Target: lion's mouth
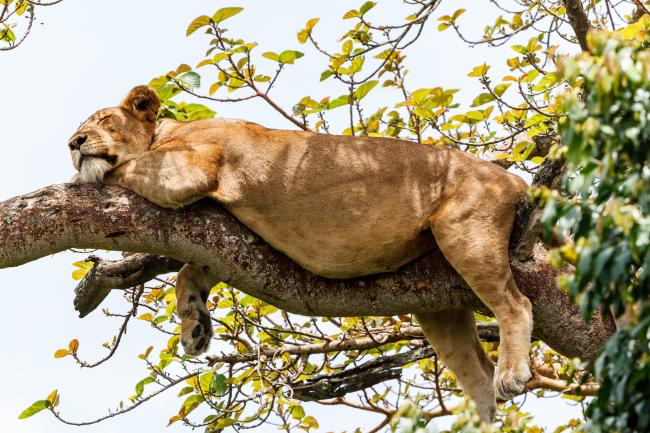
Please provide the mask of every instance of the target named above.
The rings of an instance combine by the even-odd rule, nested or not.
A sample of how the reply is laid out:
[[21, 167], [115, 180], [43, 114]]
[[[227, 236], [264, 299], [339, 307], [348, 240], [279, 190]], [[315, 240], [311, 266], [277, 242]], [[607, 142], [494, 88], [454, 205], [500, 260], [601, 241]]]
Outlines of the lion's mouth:
[[82, 165], [84, 161], [84, 160], [93, 159], [101, 159], [106, 161], [111, 164], [115, 164], [117, 160], [117, 156], [104, 153], [92, 154], [87, 154], [81, 153], [80, 156], [80, 165]]

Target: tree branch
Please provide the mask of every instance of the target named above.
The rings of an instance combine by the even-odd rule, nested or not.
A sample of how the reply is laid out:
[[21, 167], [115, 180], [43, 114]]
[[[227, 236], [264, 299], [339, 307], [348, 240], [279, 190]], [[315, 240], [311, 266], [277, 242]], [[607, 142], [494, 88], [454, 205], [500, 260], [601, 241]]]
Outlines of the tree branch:
[[[405, 266], [396, 273], [376, 275], [345, 280], [336, 280], [321, 278], [303, 269], [282, 254], [273, 249], [214, 202], [204, 201], [179, 210], [160, 208], [131, 192], [114, 186], [64, 184], [52, 186], [0, 203], [0, 268], [15, 266], [73, 247], [139, 252], [170, 257], [180, 261], [206, 265], [215, 277], [249, 294], [290, 312], [307, 315], [334, 316], [389, 315], [437, 311], [453, 308], [468, 308], [488, 311], [437, 249]], [[544, 259], [546, 251], [537, 245], [533, 260], [523, 263], [513, 260], [511, 264], [516, 283], [532, 302], [535, 321], [534, 334], [565, 356], [592, 359], [616, 328], [610, 317], [594, 317], [590, 323], [584, 322], [578, 310], [554, 283], [558, 274]]]
[[583, 7], [581, 0], [561, 0], [565, 6], [569, 21], [573, 29], [582, 51], [588, 51], [587, 34], [591, 26], [590, 22]]
[[[431, 358], [434, 354], [433, 349], [424, 341], [424, 346], [399, 354], [381, 357], [343, 371], [329, 374], [323, 374], [291, 385], [293, 393], [293, 398], [304, 401], [313, 401], [333, 399], [345, 396], [349, 393], [356, 392], [386, 381], [401, 378], [404, 366], [422, 359]], [[528, 391], [543, 389], [571, 395], [594, 396], [598, 392], [599, 386], [596, 382], [578, 383], [572, 383], [556, 377], [550, 377], [543, 375], [544, 369], [534, 370], [533, 376], [525, 386]], [[479, 335], [483, 340], [485, 328], [490, 336], [490, 329], [479, 326]]]
[[94, 266], [79, 283], [75, 290], [74, 306], [82, 318], [94, 310], [113, 289], [124, 289], [136, 286], [147, 282], [159, 275], [180, 270], [183, 263], [168, 257], [138, 253], [130, 255], [119, 261], [108, 261], [92, 256], [86, 260], [95, 262]]
[[[543, 209], [537, 204], [526, 198], [519, 203], [517, 214], [518, 224], [515, 225], [511, 238], [511, 250], [514, 256], [523, 261], [531, 259], [533, 255], [533, 250], [540, 232], [540, 220]], [[591, 29], [591, 25], [583, 7], [581, 0], [562, 0], [567, 12], [568, 17], [582, 51], [588, 51], [587, 38], [587, 33]], [[557, 189], [564, 172], [564, 161], [547, 158], [540, 167], [533, 180], [532, 185]], [[547, 155], [550, 148], [555, 142], [559, 142], [560, 138], [552, 133], [547, 140], [535, 140], [536, 148], [546, 152], [543, 156]]]

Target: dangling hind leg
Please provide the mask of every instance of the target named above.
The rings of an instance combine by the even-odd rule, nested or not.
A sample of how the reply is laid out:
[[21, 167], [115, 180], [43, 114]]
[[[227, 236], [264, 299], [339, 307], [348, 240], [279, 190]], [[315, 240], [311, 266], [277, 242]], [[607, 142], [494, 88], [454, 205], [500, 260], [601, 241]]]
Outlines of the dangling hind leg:
[[509, 262], [508, 241], [515, 210], [496, 204], [485, 202], [482, 208], [475, 210], [463, 209], [461, 205], [437, 215], [432, 227], [435, 238], [441, 250], [449, 262], [483, 302], [494, 314], [499, 324], [500, 333], [499, 359], [494, 380], [497, 398], [508, 400], [524, 391], [526, 382], [531, 378], [529, 352], [533, 321], [531, 303], [516, 287], [511, 271]]
[[446, 310], [434, 313], [416, 314], [415, 316], [427, 338], [433, 347], [436, 353], [456, 376], [464, 392], [476, 403], [481, 421], [488, 423], [493, 422], [496, 408], [495, 394], [493, 384], [494, 365], [483, 349], [479, 340], [472, 310]]

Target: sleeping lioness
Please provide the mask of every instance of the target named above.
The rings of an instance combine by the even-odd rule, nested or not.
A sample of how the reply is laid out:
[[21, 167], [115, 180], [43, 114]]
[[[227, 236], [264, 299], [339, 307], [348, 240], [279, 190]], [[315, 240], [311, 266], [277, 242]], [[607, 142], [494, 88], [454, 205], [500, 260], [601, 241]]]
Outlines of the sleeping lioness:
[[[495, 315], [500, 325], [500, 351], [497, 371], [480, 345], [471, 310], [449, 310], [416, 316], [432, 346], [458, 378], [465, 392], [476, 401], [483, 421], [493, 420], [496, 405], [495, 397], [507, 399], [522, 392], [530, 375], [528, 354], [532, 325], [531, 303], [515, 286], [508, 259], [508, 243], [517, 201], [528, 191], [525, 181], [497, 166], [454, 149], [438, 148], [394, 139], [325, 135], [310, 132], [275, 130], [245, 121], [216, 119], [181, 122], [166, 119], [156, 122], [160, 102], [154, 90], [141, 85], [130, 92], [119, 107], [99, 110], [81, 125], [69, 142], [78, 182], [96, 182], [121, 185], [164, 207], [182, 207], [207, 196], [217, 201], [271, 245], [314, 274], [332, 278], [347, 278], [395, 270], [433, 247], [429, 229], [447, 259]], [[176, 289], [182, 343], [186, 353], [199, 354], [206, 350], [213, 332], [205, 301], [213, 283], [201, 264], [187, 264], [179, 271]]]

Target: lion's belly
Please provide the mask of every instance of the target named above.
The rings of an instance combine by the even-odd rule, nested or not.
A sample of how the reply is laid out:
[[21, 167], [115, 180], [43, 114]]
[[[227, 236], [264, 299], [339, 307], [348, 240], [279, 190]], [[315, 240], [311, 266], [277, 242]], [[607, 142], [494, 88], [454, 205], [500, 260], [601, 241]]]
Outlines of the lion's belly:
[[225, 148], [219, 175], [219, 189], [213, 196], [234, 215], [271, 245], [308, 270], [326, 277], [345, 278], [391, 271], [428, 251], [435, 244], [429, 229], [429, 220], [439, 201], [447, 170], [447, 151], [396, 140], [334, 136], [268, 130], [263, 134], [240, 141], [231, 141]]
[[346, 278], [392, 271], [430, 250], [436, 244], [426, 222], [426, 217], [406, 208], [405, 203], [400, 207], [361, 206], [357, 203], [356, 208], [346, 207], [342, 201], [336, 204], [326, 198], [320, 200], [310, 201], [293, 200], [289, 203], [279, 203], [274, 207], [229, 207], [229, 211], [271, 245], [311, 272], [330, 278]]

